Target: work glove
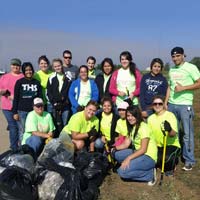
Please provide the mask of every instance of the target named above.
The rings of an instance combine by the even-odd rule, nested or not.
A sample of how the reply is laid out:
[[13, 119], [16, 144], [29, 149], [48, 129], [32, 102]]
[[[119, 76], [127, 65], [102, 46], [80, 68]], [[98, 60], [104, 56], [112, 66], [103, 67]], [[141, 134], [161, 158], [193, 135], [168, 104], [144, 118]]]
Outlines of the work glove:
[[164, 130], [168, 132], [171, 132], [172, 129], [170, 124], [166, 119], [164, 122]]
[[94, 125], [92, 128], [88, 133], [88, 137], [91, 138], [89, 137], [93, 137], [97, 138], [99, 135], [99, 134], [96, 130]]
[[11, 95], [10, 91], [9, 90], [5, 90], [7, 91], [1, 96], [3, 96], [7, 97]]

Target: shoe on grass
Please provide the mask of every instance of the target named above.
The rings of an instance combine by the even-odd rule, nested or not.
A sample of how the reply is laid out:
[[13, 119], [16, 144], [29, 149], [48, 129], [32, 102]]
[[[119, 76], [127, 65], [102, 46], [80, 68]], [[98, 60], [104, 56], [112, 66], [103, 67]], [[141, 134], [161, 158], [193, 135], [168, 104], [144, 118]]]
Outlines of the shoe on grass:
[[193, 166], [192, 164], [185, 164], [185, 165], [182, 169], [182, 170], [187, 171], [191, 171]]
[[153, 179], [146, 184], [149, 186], [154, 186], [156, 183], [157, 179], [156, 172], [156, 168], [154, 168], [153, 171]]

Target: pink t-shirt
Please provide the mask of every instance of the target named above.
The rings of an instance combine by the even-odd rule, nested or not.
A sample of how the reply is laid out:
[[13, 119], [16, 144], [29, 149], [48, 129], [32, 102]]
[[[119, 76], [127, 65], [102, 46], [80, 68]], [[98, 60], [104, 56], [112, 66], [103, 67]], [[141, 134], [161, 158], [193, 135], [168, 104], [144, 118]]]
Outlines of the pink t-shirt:
[[[4, 75], [0, 78], [0, 90], [9, 90], [11, 94], [11, 96], [14, 96], [14, 90], [15, 84], [17, 80], [23, 77], [23, 74], [21, 73], [18, 75], [14, 75], [10, 73], [8, 73]], [[11, 100], [4, 96], [2, 96], [1, 99], [1, 108], [5, 110], [11, 110], [12, 108], [12, 100]]]

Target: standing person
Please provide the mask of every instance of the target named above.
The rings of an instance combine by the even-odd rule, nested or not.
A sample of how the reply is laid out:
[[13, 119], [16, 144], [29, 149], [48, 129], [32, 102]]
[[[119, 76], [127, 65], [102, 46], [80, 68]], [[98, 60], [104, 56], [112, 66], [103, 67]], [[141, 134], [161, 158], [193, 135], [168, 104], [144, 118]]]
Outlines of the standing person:
[[17, 80], [23, 77], [23, 75], [21, 72], [20, 74], [21, 62], [19, 59], [15, 58], [13, 59], [12, 59], [10, 64], [11, 70], [10, 72], [4, 75], [0, 78], [0, 87], [1, 103], [1, 107], [4, 115], [7, 121], [9, 130], [10, 148], [14, 150], [16, 150], [19, 144], [19, 135], [18, 131], [17, 122], [14, 120], [13, 115], [12, 107], [14, 96], [14, 88]]
[[95, 67], [96, 61], [95, 57], [91, 56], [90, 55], [87, 59], [87, 64], [89, 71], [88, 75], [90, 79], [95, 79], [97, 75], [101, 73], [100, 70], [96, 69]]
[[18, 80], [15, 85], [14, 92], [14, 96], [13, 107], [12, 109], [14, 114], [14, 118], [17, 122], [20, 135], [20, 142], [21, 142], [23, 135], [25, 127], [25, 122], [28, 112], [32, 111], [32, 107], [33, 99], [37, 97], [43, 98], [42, 97], [42, 89], [39, 81], [33, 78], [34, 73], [34, 69], [31, 63], [29, 62], [24, 62], [22, 65], [22, 71], [24, 75], [24, 77]]
[[162, 70], [164, 65], [162, 60], [159, 58], [154, 58], [151, 62], [150, 67], [151, 71], [143, 76], [140, 85], [140, 103], [143, 117], [147, 118], [149, 115], [153, 113], [153, 111], [151, 107], [152, 103], [152, 100], [155, 95], [159, 95], [166, 96], [168, 85], [166, 78], [162, 75]]
[[25, 123], [25, 132], [23, 135], [22, 145], [26, 144], [33, 149], [36, 157], [38, 156], [42, 149], [44, 145], [45, 141], [45, 139], [52, 138], [53, 136], [53, 132], [55, 129], [52, 118], [50, 113], [44, 111], [44, 103], [42, 99], [37, 97], [37, 98], [34, 99], [33, 104], [33, 111], [29, 112]]
[[[194, 149], [194, 130], [192, 121], [194, 116], [193, 106], [192, 108], [193, 102], [194, 90], [200, 88], [200, 74], [198, 68], [194, 65], [185, 61], [185, 56], [183, 47], [176, 47], [171, 50], [172, 59], [175, 65], [170, 69], [169, 74], [169, 85], [167, 93], [165, 104], [166, 107], [168, 101], [168, 107], [169, 111], [173, 112], [177, 118], [180, 130], [180, 123], [182, 123], [183, 131], [184, 132], [183, 139], [183, 148], [182, 155], [185, 161], [185, 165], [183, 168], [184, 171], [192, 170], [193, 165], [195, 164]], [[180, 141], [180, 134], [179, 139]]]
[[47, 104], [47, 108], [48, 112], [51, 112], [51, 106], [48, 106], [48, 102], [47, 98], [46, 93], [47, 84], [49, 76], [53, 73], [52, 72], [49, 68], [50, 63], [47, 57], [45, 56], [47, 55], [43, 55], [38, 58], [38, 63], [40, 70], [38, 71], [34, 74], [34, 78], [38, 80], [40, 83], [42, 87], [43, 97], [44, 103], [46, 107], [46, 103]]
[[76, 150], [80, 150], [84, 148], [84, 147], [88, 148], [89, 146], [89, 151], [93, 152], [94, 150], [94, 142], [97, 137], [98, 137], [99, 125], [99, 121], [95, 114], [97, 110], [98, 106], [97, 102], [90, 100], [87, 104], [83, 111], [77, 113], [73, 115], [72, 116], [69, 121], [67, 125], [63, 128], [62, 134], [67, 134], [71, 135], [72, 141], [74, 144]]
[[105, 96], [111, 97], [111, 95], [109, 91], [111, 76], [114, 70], [114, 65], [112, 59], [108, 58], [106, 58], [102, 61], [101, 65], [101, 69], [103, 73], [100, 74], [96, 76], [95, 81], [97, 85], [99, 92], [99, 99], [101, 99]]
[[64, 68], [64, 72], [66, 76], [70, 81], [75, 81], [73, 80], [77, 79], [78, 75], [78, 67], [74, 65], [73, 66], [71, 62], [72, 60], [72, 55], [71, 51], [67, 50], [66, 49], [63, 53], [63, 58], [64, 66], [63, 70]]
[[173, 175], [175, 168], [178, 163], [178, 158], [180, 154], [180, 145], [178, 137], [177, 119], [173, 113], [165, 110], [164, 105], [164, 98], [163, 96], [155, 95], [152, 101], [153, 109], [155, 113], [148, 117], [148, 124], [156, 141], [158, 149], [158, 157], [157, 166], [161, 169], [162, 165], [163, 147], [164, 146], [163, 141], [163, 132], [164, 130], [167, 135], [166, 147], [165, 168], [165, 174], [169, 176], [169, 175]]
[[[156, 144], [151, 134], [151, 132], [147, 124], [143, 122], [141, 112], [137, 106], [131, 106], [127, 108], [126, 117], [127, 125], [128, 129], [129, 137], [126, 137], [125, 141], [120, 145], [115, 147], [117, 151], [114, 154], [115, 158], [121, 165], [117, 171], [120, 177], [130, 180], [148, 182], [148, 185], [154, 185], [156, 180], [155, 169], [155, 164], [157, 160], [157, 149]], [[131, 145], [133, 149], [127, 149]]]
[[141, 75], [139, 71], [136, 67], [135, 63], [132, 62], [132, 56], [130, 52], [126, 51], [125, 51], [120, 54], [120, 60], [122, 67], [114, 72], [111, 77], [110, 86], [109, 90], [112, 95], [113, 102], [118, 106], [120, 102], [124, 101], [126, 98], [130, 103], [131, 101], [134, 105], [138, 105], [138, 97], [140, 93], [140, 87]]
[[69, 89], [69, 97], [72, 107], [71, 109], [73, 113], [75, 113], [80, 110], [85, 106], [86, 106], [89, 101], [91, 100], [98, 101], [99, 96], [98, 93], [98, 89], [96, 84], [94, 81], [94, 80], [89, 79], [88, 74], [88, 67], [84, 65], [81, 65], [79, 69], [79, 78], [72, 82], [72, 83]]
[[54, 124], [56, 125], [57, 133], [58, 136], [62, 129], [66, 124], [68, 120], [70, 107], [68, 97], [69, 84], [70, 84], [68, 79], [66, 77], [63, 70], [63, 64], [61, 59], [57, 58], [58, 59], [53, 59], [52, 64], [52, 66], [55, 72], [49, 77], [47, 85], [47, 94], [49, 101], [51, 104], [53, 108], [53, 112]]

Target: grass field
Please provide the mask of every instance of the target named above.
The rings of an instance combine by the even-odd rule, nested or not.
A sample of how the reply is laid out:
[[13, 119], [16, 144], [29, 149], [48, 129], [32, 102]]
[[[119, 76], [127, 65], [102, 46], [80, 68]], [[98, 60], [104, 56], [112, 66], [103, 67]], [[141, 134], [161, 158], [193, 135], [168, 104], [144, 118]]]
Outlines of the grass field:
[[164, 200], [200, 200], [200, 133], [199, 135], [200, 129], [200, 105], [199, 101], [200, 97], [200, 90], [195, 91], [195, 92], [194, 104], [195, 116], [194, 120], [195, 134], [195, 154], [197, 163], [196, 164], [192, 171], [186, 172], [181, 170], [184, 164], [180, 161], [176, 169], [174, 177], [164, 177], [164, 181], [162, 186], [159, 186], [160, 172], [158, 170], [157, 177], [158, 181], [156, 185], [152, 187], [148, 187], [146, 183], [124, 182], [119, 178], [117, 174], [111, 172], [111, 175], [107, 176], [103, 184], [100, 189], [100, 198], [98, 199], [105, 200]]

